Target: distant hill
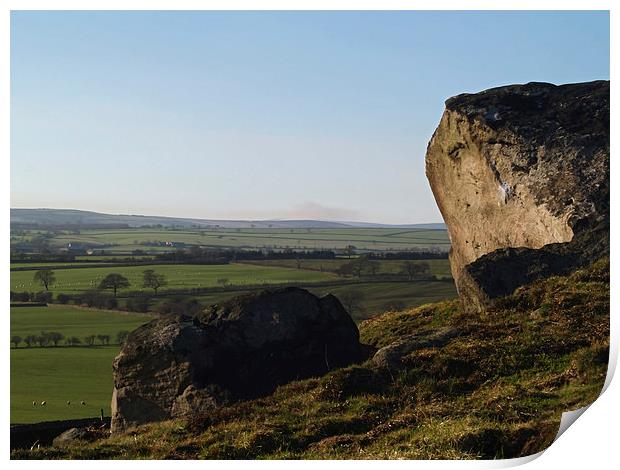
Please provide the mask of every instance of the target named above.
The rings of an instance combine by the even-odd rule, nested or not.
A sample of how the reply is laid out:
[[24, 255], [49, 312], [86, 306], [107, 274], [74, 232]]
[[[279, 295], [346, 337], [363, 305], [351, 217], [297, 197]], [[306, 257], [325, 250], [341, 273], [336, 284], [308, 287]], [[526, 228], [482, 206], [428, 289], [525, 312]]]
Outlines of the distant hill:
[[439, 230], [447, 230], [446, 224], [442, 223], [433, 223], [411, 224], [385, 224], [362, 222], [341, 222], [349, 227], [362, 228], [412, 228], [416, 229]]
[[94, 227], [98, 226], [137, 227], [148, 225], [155, 225], [183, 227], [198, 227], [218, 226], [224, 228], [405, 228], [412, 228], [446, 230], [445, 224], [439, 223], [394, 225], [363, 222], [339, 222], [315, 220], [223, 220], [135, 215], [107, 214], [88, 211], [65, 209], [23, 209], [11, 208], [11, 226], [38, 226], [42, 227], [53, 226], [87, 226]]

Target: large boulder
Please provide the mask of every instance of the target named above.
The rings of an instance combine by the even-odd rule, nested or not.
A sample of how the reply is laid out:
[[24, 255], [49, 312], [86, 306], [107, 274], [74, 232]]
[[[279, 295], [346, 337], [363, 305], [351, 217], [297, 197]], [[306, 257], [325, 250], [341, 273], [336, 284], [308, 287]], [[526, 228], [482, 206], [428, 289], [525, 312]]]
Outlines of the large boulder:
[[471, 311], [483, 311], [494, 298], [510, 294], [518, 287], [541, 277], [564, 273], [609, 253], [609, 81], [594, 82], [557, 86], [546, 83], [533, 83], [495, 88], [476, 94], [464, 94], [449, 99], [439, 125], [428, 146], [426, 157], [426, 173], [437, 203], [447, 225], [452, 245], [450, 260], [452, 272], [464, 307]]
[[270, 393], [279, 385], [290, 381], [324, 374], [331, 369], [348, 365], [360, 359], [359, 333], [355, 324], [337, 299], [331, 295], [319, 298], [300, 288], [284, 288], [238, 297], [220, 305], [214, 305], [199, 315], [156, 319], [132, 332], [113, 365], [114, 385], [112, 404], [112, 432], [118, 431], [137, 424], [204, 412], [231, 400], [256, 397]]

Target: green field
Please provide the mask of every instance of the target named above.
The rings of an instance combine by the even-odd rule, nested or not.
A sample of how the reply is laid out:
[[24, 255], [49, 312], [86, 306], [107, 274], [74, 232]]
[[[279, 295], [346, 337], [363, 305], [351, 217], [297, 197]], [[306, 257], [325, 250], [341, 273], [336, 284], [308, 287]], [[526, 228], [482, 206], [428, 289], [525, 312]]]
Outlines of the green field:
[[[246, 264], [275, 267], [284, 267], [294, 269], [306, 270], [324, 272], [334, 272], [343, 265], [352, 261], [352, 259], [342, 258], [324, 260], [318, 259], [302, 259], [298, 261], [294, 259], [247, 261], [242, 262]], [[423, 262], [428, 263], [431, 273], [439, 278], [451, 278], [451, 273], [448, 259], [430, 259], [428, 260], [412, 260], [412, 262], [417, 263]], [[406, 260], [378, 260], [379, 266], [377, 274], [402, 274], [403, 268], [403, 264], [407, 262]]]
[[[187, 229], [183, 230], [134, 228], [132, 229], [113, 229], [81, 230], [80, 233], [64, 232], [50, 235], [47, 240], [51, 248], [65, 248], [70, 243], [86, 244], [98, 253], [102, 251], [107, 254], [126, 253], [139, 249], [149, 252], [172, 251], [176, 248], [156, 245], [168, 242], [190, 246], [198, 246], [216, 248], [271, 249], [279, 250], [288, 248], [305, 250], [324, 249], [343, 249], [351, 244], [361, 251], [409, 250], [440, 249], [447, 251], [450, 245], [446, 230], [371, 228], [324, 229], [315, 228], [309, 229]], [[25, 235], [15, 236], [10, 240], [12, 244], [31, 240], [32, 236], [28, 231]]]
[[110, 262], [95, 261], [91, 262], [20, 262], [10, 263], [10, 269], [20, 268], [21, 269], [26, 268], [34, 270], [45, 268], [47, 269], [51, 268], [76, 267], [91, 267], [104, 266]]
[[[111, 363], [119, 349], [118, 345], [86, 347], [36, 347], [26, 348], [22, 343], [20, 347], [11, 349], [11, 423], [21, 423], [98, 416], [100, 408], [108, 416], [112, 387]], [[11, 336], [16, 335], [23, 337], [43, 331], [58, 331], [66, 337], [76, 336], [82, 339], [89, 335], [110, 335], [113, 339], [120, 330], [131, 330], [149, 320], [149, 316], [101, 311], [71, 306], [52, 305], [48, 307], [29, 307], [11, 308]], [[416, 281], [412, 282], [366, 282], [350, 285], [310, 288], [312, 292], [320, 296], [331, 293], [337, 296], [348, 290], [357, 290], [363, 292], [362, 310], [352, 313], [357, 322], [382, 311], [386, 302], [400, 299], [407, 306], [415, 306], [448, 298], [453, 298], [456, 294], [453, 284], [449, 282]], [[203, 304], [216, 303], [245, 292], [219, 292], [198, 298]], [[38, 403], [44, 400], [48, 403], [45, 407], [32, 405], [33, 400]], [[307, 271], [297, 271], [303, 274], [313, 274]], [[86, 406], [78, 405], [84, 399]], [[71, 407], [66, 404], [67, 400], [72, 402]]]
[[143, 262], [147, 262], [153, 259], [151, 255], [121, 256], [109, 255], [99, 256], [95, 255], [75, 256], [75, 261], [44, 261], [22, 262], [14, 262], [10, 263], [11, 269], [18, 268], [25, 268], [34, 269], [54, 267], [71, 267], [104, 266], [107, 264], [122, 264]]
[[[128, 290], [142, 290], [142, 277], [144, 269], [152, 269], [166, 276], [168, 283], [165, 289], [183, 289], [218, 286], [217, 279], [227, 278], [230, 284], [237, 285], [249, 285], [297, 282], [308, 282], [332, 280], [337, 278], [334, 274], [291, 269], [279, 267], [260, 266], [245, 264], [207, 265], [167, 265], [108, 267], [99, 267], [75, 269], [61, 269], [55, 270], [56, 282], [49, 290], [56, 293], [75, 293], [97, 287], [100, 281], [108, 274], [112, 272], [121, 274], [129, 279], [131, 285]], [[34, 271], [12, 271], [11, 276], [11, 291], [39, 291], [43, 288], [33, 280]], [[120, 296], [124, 291], [119, 291]]]
[[[26, 348], [22, 343], [18, 349], [11, 347], [11, 423], [23, 423], [99, 416], [100, 408], [109, 417], [112, 388], [112, 377], [111, 364], [119, 349], [119, 345], [85, 347], [36, 347]], [[16, 335], [23, 337], [43, 331], [58, 331], [67, 336], [83, 337], [92, 334], [109, 334], [113, 339], [120, 330], [132, 330], [149, 320], [149, 316], [104, 312], [65, 306], [29, 307], [11, 308], [11, 336]], [[47, 406], [33, 406], [33, 402], [47, 401]], [[71, 401], [71, 406], [66, 405], [66, 401]], [[85, 407], [79, 404], [85, 400]]]

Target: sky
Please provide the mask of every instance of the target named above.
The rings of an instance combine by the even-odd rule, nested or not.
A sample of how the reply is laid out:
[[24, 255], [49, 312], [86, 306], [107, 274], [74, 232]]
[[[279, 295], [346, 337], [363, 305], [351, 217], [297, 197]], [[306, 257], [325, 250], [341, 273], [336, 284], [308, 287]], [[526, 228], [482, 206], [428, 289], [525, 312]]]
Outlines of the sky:
[[222, 219], [309, 219], [363, 221], [400, 224], [442, 221], [425, 176], [424, 163], [425, 148], [441, 116], [447, 97], [508, 84], [542, 81], [560, 84], [609, 78], [609, 14], [605, 12], [116, 12], [13, 12], [11, 18], [11, 207], [83, 209], [116, 214], [137, 214]]

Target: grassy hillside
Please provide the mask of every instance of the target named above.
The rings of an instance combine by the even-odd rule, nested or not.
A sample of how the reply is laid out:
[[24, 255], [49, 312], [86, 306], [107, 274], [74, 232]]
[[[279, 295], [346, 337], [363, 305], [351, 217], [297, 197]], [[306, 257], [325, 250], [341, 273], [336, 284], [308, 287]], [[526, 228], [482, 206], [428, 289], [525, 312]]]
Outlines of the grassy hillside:
[[599, 395], [607, 369], [609, 337], [609, 264], [606, 260], [566, 277], [556, 277], [522, 288], [482, 316], [462, 313], [457, 300], [422, 306], [405, 312], [385, 314], [360, 324], [361, 340], [371, 348], [379, 348], [411, 336], [431, 338], [440, 329], [456, 329], [457, 337], [415, 349], [403, 359], [403, 369], [383, 369], [369, 360], [361, 364], [332, 372], [324, 377], [296, 382], [281, 387], [270, 397], [239, 403], [193, 419], [157, 423], [92, 443], [79, 444], [67, 449], [44, 449], [13, 451], [13, 458], [340, 458], [380, 458], [455, 459], [513, 457], [535, 453], [550, 445], [557, 431], [561, 413], [589, 404]]
[[[109, 417], [112, 385], [112, 361], [119, 351], [119, 345], [102, 346], [98, 344], [91, 347], [84, 346], [66, 347], [62, 341], [59, 347], [27, 347], [22, 343], [18, 349], [11, 347], [11, 423], [23, 423], [99, 416], [100, 408]], [[117, 333], [122, 330], [130, 331], [150, 320], [149, 316], [101, 311], [64, 306], [24, 307], [11, 309], [11, 336], [18, 335], [24, 338], [28, 335], [38, 335], [42, 331], [54, 331], [62, 333], [66, 337], [75, 336], [81, 339], [89, 335], [110, 335], [113, 342]], [[46, 400], [46, 407], [32, 405], [33, 401], [39, 402]], [[66, 401], [71, 401], [73, 405], [67, 406]], [[85, 400], [85, 407], [79, 404]]]

